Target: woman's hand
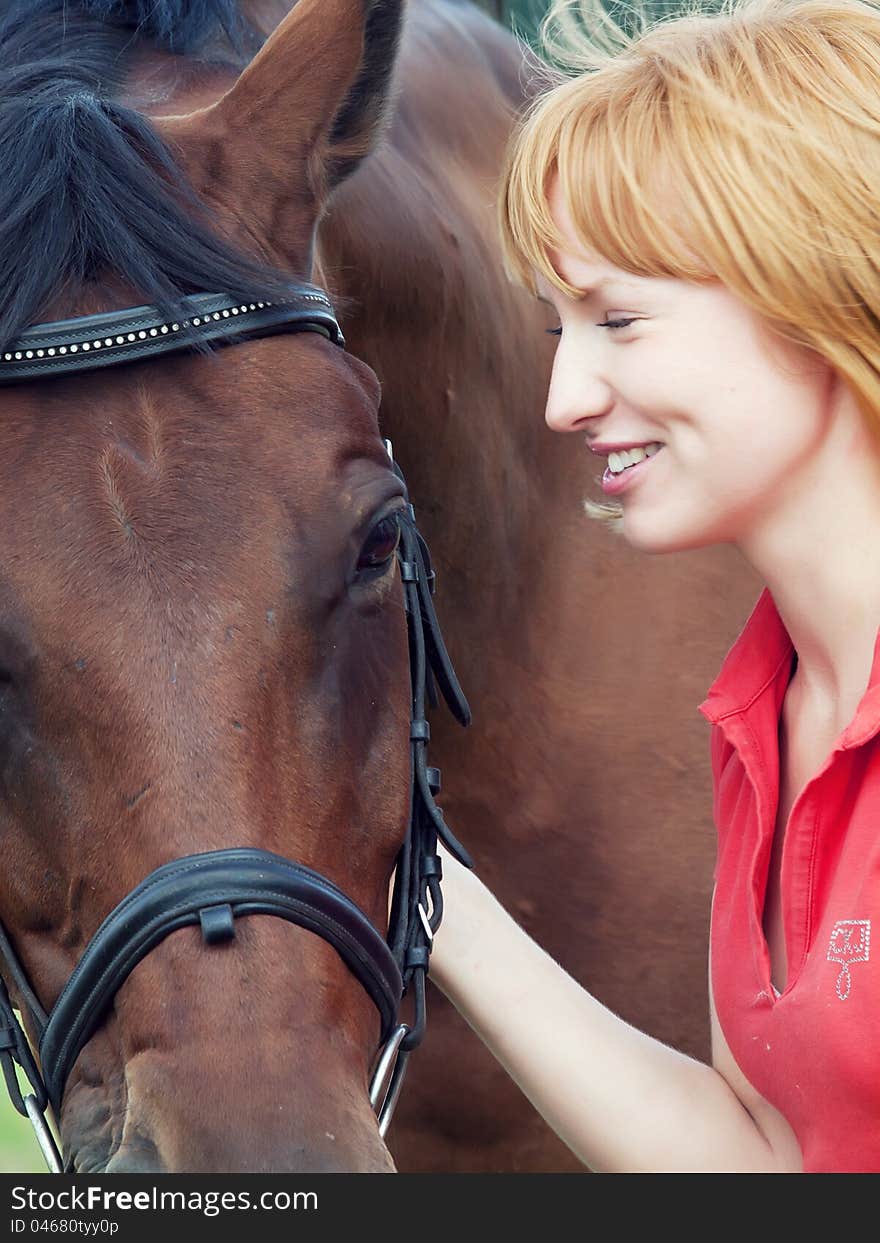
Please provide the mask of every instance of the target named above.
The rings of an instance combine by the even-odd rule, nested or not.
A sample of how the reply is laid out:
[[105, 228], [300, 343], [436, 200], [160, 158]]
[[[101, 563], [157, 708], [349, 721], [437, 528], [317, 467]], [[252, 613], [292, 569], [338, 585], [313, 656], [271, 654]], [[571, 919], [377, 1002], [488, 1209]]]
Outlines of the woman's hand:
[[444, 914], [433, 943], [429, 977], [448, 998], [562, 1139], [589, 1168], [612, 1171], [778, 1170], [789, 1166], [788, 1153], [775, 1153], [726, 1080], [718, 1072], [675, 1051], [630, 1026], [593, 997], [527, 935], [471, 870], [442, 850]]

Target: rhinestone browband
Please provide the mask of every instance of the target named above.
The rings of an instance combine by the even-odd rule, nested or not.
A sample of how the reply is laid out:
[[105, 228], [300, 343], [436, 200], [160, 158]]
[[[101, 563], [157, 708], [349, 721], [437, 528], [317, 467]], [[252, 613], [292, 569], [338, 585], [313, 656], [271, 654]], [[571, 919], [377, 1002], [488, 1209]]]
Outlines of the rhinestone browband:
[[317, 330], [338, 345], [345, 343], [329, 299], [319, 291], [297, 286], [284, 301], [242, 301], [223, 294], [196, 294], [180, 299], [180, 318], [169, 320], [156, 306], [144, 306], [41, 324], [27, 330], [0, 354], [0, 384], [83, 371], [193, 348], [203, 343], [231, 341], [283, 331]]

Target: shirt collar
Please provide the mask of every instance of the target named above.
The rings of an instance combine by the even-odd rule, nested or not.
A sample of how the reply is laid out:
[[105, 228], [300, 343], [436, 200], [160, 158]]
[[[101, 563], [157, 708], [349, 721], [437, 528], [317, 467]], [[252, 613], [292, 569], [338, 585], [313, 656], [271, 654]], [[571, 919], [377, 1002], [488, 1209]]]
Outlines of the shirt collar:
[[765, 588], [741, 632], [726, 656], [719, 673], [698, 710], [711, 722], [716, 723], [728, 715], [745, 712], [770, 684], [783, 679], [783, 691], [790, 678], [793, 645], [769, 591]]
[[[745, 713], [768, 688], [774, 687], [777, 713], [780, 709], [790, 679], [794, 647], [769, 590], [765, 588], [741, 632], [728, 653], [699, 710], [712, 723], [718, 723], [728, 716]], [[877, 633], [868, 687], [859, 704], [853, 719], [838, 741], [838, 745], [845, 748], [859, 745], [880, 732], [880, 632]]]

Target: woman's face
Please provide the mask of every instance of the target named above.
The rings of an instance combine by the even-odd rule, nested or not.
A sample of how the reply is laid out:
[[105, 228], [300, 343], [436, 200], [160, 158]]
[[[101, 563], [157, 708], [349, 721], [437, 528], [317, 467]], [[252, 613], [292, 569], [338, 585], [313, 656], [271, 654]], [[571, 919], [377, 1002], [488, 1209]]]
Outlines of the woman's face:
[[[632, 545], [653, 553], [725, 542], [744, 545], [787, 501], [805, 500], [815, 485], [816, 451], [829, 435], [835, 373], [814, 353], [776, 338], [755, 313], [719, 283], [697, 285], [673, 279], [633, 277], [601, 258], [582, 251], [556, 181], [549, 198], [567, 250], [550, 255], [556, 269], [570, 284], [587, 292], [575, 301], [545, 284], [540, 292], [556, 306], [562, 328], [546, 408], [546, 421], [554, 431], [582, 433], [603, 474], [603, 490], [623, 507], [623, 534]], [[619, 474], [623, 461], [608, 453], [632, 446], [648, 450], [648, 456]]]

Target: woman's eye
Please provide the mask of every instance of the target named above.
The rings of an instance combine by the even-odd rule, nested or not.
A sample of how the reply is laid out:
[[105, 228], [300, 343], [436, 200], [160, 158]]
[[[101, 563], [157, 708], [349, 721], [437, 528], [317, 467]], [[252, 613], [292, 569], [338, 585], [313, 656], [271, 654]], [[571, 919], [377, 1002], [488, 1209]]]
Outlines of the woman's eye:
[[357, 571], [367, 571], [385, 567], [396, 553], [400, 537], [400, 528], [397, 513], [393, 513], [380, 520], [371, 530], [362, 548], [357, 564]]
[[[626, 328], [636, 321], [637, 317], [624, 318], [607, 320], [599, 323], [595, 326], [605, 329], [613, 330]], [[561, 337], [563, 330], [561, 326], [544, 330], [549, 334], [557, 337]]]
[[636, 321], [636, 317], [607, 320], [596, 325], [599, 327], [613, 330], [627, 327]]

